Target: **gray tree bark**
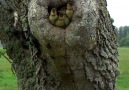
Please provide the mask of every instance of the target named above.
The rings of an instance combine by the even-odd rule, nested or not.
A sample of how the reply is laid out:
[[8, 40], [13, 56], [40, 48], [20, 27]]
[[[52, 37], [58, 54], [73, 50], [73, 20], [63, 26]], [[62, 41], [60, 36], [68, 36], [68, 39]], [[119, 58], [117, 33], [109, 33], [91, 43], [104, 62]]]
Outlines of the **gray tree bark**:
[[12, 66], [16, 74], [18, 81], [18, 89], [21, 90], [116, 90], [116, 83], [115, 85], [117, 75], [119, 74], [118, 65], [117, 39], [116, 34], [111, 22], [110, 16], [107, 10], [106, 5], [106, 0], [72, 0], [75, 9], [73, 17], [71, 23], [65, 29], [54, 26], [50, 23], [48, 19], [49, 13], [49, 9], [52, 7], [56, 7], [58, 8], [66, 4], [70, 0], [0, 0], [0, 38], [5, 49], [7, 49], [7, 53], [12, 60]]

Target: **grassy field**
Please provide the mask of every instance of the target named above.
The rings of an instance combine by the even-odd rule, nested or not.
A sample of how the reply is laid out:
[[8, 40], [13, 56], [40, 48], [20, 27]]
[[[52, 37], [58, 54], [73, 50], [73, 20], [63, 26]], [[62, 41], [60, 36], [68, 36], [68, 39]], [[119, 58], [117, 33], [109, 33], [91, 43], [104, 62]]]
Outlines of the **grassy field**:
[[[117, 80], [117, 90], [129, 90], [129, 69], [128, 71], [129, 67], [129, 48], [123, 47], [122, 47], [118, 49], [119, 51], [119, 59], [120, 61], [119, 66], [121, 70], [121, 74], [119, 76]], [[0, 90], [18, 90], [17, 87], [17, 83], [16, 78], [12, 73], [10, 67], [11, 67], [9, 62], [3, 57], [1, 57], [0, 60]], [[4, 51], [5, 50], [1, 51], [4, 52]], [[1, 48], [0, 51], [2, 50]]]
[[[3, 57], [1, 57], [0, 60], [0, 90], [18, 90], [17, 87], [17, 82], [16, 78], [14, 74], [12, 74], [11, 69], [10, 63]], [[0, 51], [5, 52], [5, 50], [1, 49], [0, 50]]]
[[128, 71], [129, 67], [129, 48], [125, 47], [121, 47], [120, 49], [119, 47], [119, 61], [120, 59], [119, 64], [120, 70], [121, 72], [117, 80], [117, 89], [120, 90], [129, 90], [129, 69]]

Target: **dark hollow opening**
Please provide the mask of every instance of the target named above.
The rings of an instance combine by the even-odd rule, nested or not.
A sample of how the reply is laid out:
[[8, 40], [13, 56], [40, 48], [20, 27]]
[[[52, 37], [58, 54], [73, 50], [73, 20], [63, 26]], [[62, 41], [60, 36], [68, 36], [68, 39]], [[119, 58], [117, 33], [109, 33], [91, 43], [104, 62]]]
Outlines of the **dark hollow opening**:
[[57, 59], [53, 56], [51, 56], [52, 59]]
[[45, 46], [49, 49], [51, 49], [51, 45], [49, 43]]
[[57, 10], [57, 14], [59, 14], [60, 9], [64, 7], [66, 7], [67, 3], [65, 2], [61, 3], [60, 3], [56, 5], [53, 5], [51, 2], [48, 6], [48, 11], [49, 15], [52, 8], [56, 8]]

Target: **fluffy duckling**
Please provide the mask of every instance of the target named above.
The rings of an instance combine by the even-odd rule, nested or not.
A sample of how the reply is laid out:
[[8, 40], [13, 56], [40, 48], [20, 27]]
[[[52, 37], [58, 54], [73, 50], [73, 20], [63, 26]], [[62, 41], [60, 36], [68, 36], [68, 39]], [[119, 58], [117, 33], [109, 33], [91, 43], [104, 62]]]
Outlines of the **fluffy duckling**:
[[65, 25], [64, 21], [65, 19], [64, 14], [63, 13], [59, 13], [59, 16], [56, 22], [55, 21], [55, 26], [60, 27], [64, 27]]
[[50, 22], [54, 25], [58, 18], [57, 12], [56, 8], [52, 8], [50, 12], [49, 18]]
[[60, 12], [61, 13], [64, 15], [64, 19], [65, 27], [69, 25], [70, 21], [66, 14], [66, 9], [64, 8], [62, 8]]
[[72, 19], [72, 17], [74, 13], [73, 7], [71, 3], [68, 3], [66, 7], [66, 14], [69, 19]]

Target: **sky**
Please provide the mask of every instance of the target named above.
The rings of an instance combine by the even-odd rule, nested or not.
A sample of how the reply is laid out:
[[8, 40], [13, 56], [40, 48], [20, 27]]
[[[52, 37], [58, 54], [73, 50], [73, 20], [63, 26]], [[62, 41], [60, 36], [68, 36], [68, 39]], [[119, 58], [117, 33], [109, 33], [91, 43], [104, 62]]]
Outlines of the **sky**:
[[107, 7], [109, 12], [111, 16], [114, 20], [114, 24], [116, 27], [125, 26], [125, 25], [129, 26], [129, 0], [107, 0]]

